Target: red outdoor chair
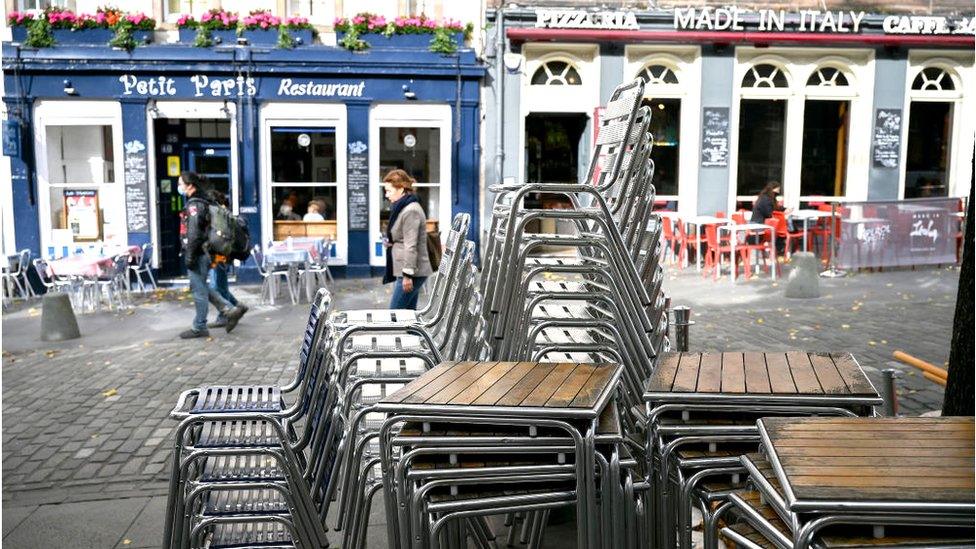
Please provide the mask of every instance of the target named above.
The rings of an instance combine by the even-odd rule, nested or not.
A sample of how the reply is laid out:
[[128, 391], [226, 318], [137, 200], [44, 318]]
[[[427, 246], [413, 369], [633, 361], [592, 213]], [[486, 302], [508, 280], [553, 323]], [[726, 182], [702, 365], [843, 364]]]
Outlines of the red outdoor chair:
[[680, 223], [680, 220], [673, 220], [663, 216], [662, 220], [662, 235], [670, 251], [670, 255], [672, 259], [676, 259], [679, 269], [683, 263], [683, 259], [685, 251], [683, 233], [680, 229], [676, 231], [673, 223]]
[[[680, 220], [676, 220], [676, 229], [683, 241], [681, 256], [683, 258], [685, 254], [690, 254], [693, 252], [689, 248], [693, 249], [696, 254], [698, 253], [698, 248], [699, 242], [704, 245], [704, 241], [695, 238], [695, 233], [688, 231], [686, 223], [679, 219]], [[695, 225], [695, 230], [700, 230], [699, 226]]]
[[[798, 246], [802, 246], [803, 238], [803, 230], [789, 232], [789, 227], [785, 213], [781, 211], [774, 211], [773, 214], [774, 225], [776, 234], [776, 238], [784, 240], [786, 257], [789, 259], [794, 248]], [[810, 239], [808, 239], [808, 248], [810, 245]]]
[[704, 242], [707, 247], [705, 254], [704, 267], [701, 275], [706, 276], [710, 269], [714, 269], [714, 278], [716, 281], [720, 277], [721, 265], [721, 260], [723, 256], [729, 256], [730, 268], [735, 269], [737, 275], [739, 260], [742, 259], [747, 264], [746, 269], [748, 273], [747, 248], [737, 246], [737, 258], [732, 258], [731, 255], [732, 250], [730, 241], [724, 237], [720, 242], [718, 235], [718, 226], [714, 224], [709, 224], [704, 226], [705, 234], [705, 238]]

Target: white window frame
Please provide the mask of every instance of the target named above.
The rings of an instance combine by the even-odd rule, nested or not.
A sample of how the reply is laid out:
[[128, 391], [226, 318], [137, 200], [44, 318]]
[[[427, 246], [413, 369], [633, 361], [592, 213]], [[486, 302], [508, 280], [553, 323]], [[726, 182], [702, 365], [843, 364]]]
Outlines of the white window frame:
[[[160, 256], [159, 227], [158, 216], [159, 186], [156, 163], [157, 151], [154, 119], [229, 119], [230, 125], [230, 190], [231, 194], [228, 198], [232, 210], [235, 214], [239, 214], [239, 148], [237, 128], [236, 105], [232, 102], [196, 101], [158, 101], [147, 105], [147, 144], [150, 193], [149, 215], [150, 223], [150, 238], [153, 245], [152, 266], [159, 268]], [[188, 168], [181, 166], [181, 171]]]
[[[798, 48], [757, 48], [753, 46], [741, 46], [736, 48], [736, 63], [733, 78], [733, 103], [731, 112], [730, 166], [728, 212], [734, 211], [736, 202], [751, 200], [754, 196], [737, 194], [739, 123], [742, 99], [778, 99], [787, 101], [782, 194], [784, 205], [795, 208], [806, 198], [800, 195], [804, 112], [806, 100], [845, 100], [850, 102], [845, 195], [837, 200], [867, 200], [870, 163], [871, 132], [873, 127], [874, 50]], [[747, 70], [754, 65], [768, 63], [779, 66], [787, 76], [788, 88], [742, 88], [742, 82]], [[805, 86], [811, 74], [826, 65], [843, 70], [850, 86], [836, 88]]]
[[380, 128], [391, 127], [419, 127], [438, 128], [440, 132], [440, 157], [439, 208], [438, 215], [440, 232], [444, 232], [449, 227], [452, 220], [452, 175], [453, 115], [451, 105], [441, 104], [389, 103], [371, 105], [369, 121], [369, 146], [368, 150], [370, 182], [369, 197], [369, 248], [370, 266], [385, 266], [385, 249], [380, 245], [381, 254], [376, 254], [376, 243], [383, 241], [380, 229], [380, 211], [382, 195], [379, 191], [384, 174], [380, 173], [379, 163], [380, 145]]
[[[329, 257], [329, 264], [334, 265], [346, 265], [348, 260], [347, 151], [347, 139], [348, 127], [346, 105], [337, 103], [266, 103], [261, 108], [260, 114], [261, 132], [261, 169], [260, 206], [262, 226], [262, 246], [273, 239], [273, 228], [274, 214], [272, 200], [271, 145], [271, 127], [334, 127], [336, 138], [336, 212], [336, 240], [333, 244], [335, 251], [335, 257]], [[309, 187], [332, 186], [332, 183], [288, 183], [282, 186]]]
[[656, 195], [659, 200], [677, 200], [679, 213], [690, 215], [697, 215], [699, 174], [698, 161], [700, 153], [701, 111], [701, 46], [628, 45], [625, 49], [625, 64], [622, 82], [630, 81], [649, 65], [664, 65], [671, 69], [678, 80], [678, 84], [657, 85], [645, 84], [645, 98], [675, 98], [681, 100], [680, 128], [678, 159], [678, 195]]
[[[974, 145], [974, 133], [976, 125], [971, 114], [976, 106], [976, 94], [965, 92], [976, 87], [976, 72], [974, 68], [972, 52], [955, 52], [914, 50], [909, 52], [906, 76], [902, 134], [901, 159], [898, 198], [904, 200], [907, 171], [907, 157], [911, 102], [916, 101], [923, 102], [947, 102], [953, 105], [952, 124], [947, 172], [947, 197], [968, 197], [972, 170], [970, 161]], [[945, 70], [954, 82], [955, 89], [949, 91], [927, 90], [913, 90], [912, 85], [919, 72], [928, 67], [935, 67]]]
[[[107, 188], [112, 190], [108, 193], [99, 192], [99, 205], [101, 209], [116, 209], [125, 213], [122, 118], [120, 103], [112, 101], [71, 101], [43, 100], [36, 103], [34, 110], [34, 146], [35, 162], [38, 181], [40, 245], [40, 256], [47, 257], [47, 247], [53, 245], [50, 238], [52, 232], [50, 194], [51, 188], [64, 187]], [[114, 164], [114, 182], [77, 185], [69, 184], [50, 184], [47, 143], [47, 126], [110, 126], [112, 130]], [[119, 232], [122, 241], [117, 244], [128, 245], [127, 220], [124, 213], [120, 215], [121, 222]], [[84, 246], [97, 245], [96, 243], [89, 243]]]
[[[194, 0], [192, 3], [185, 0], [180, 1], [181, 8], [179, 12], [173, 13], [168, 10], [168, 0], [161, 0], [161, 10], [163, 14], [163, 20], [168, 23], [176, 23], [182, 14], [187, 14], [192, 15], [197, 18], [208, 10], [218, 6], [211, 0]], [[186, 9], [182, 9], [184, 4], [190, 3], [199, 4], [205, 4], [204, 7]]]
[[[518, 178], [522, 183], [528, 160], [525, 151], [525, 129], [527, 116], [536, 113], [557, 113], [582, 114], [587, 117], [589, 131], [592, 131], [592, 117], [595, 109], [600, 106], [600, 65], [599, 46], [594, 44], [544, 43], [531, 43], [523, 46], [523, 53], [525, 60], [521, 81], [521, 88], [519, 126], [519, 153]], [[568, 62], [572, 64], [580, 75], [581, 85], [531, 85], [531, 78], [542, 65], [553, 60]], [[584, 173], [579, 176], [586, 177]]]

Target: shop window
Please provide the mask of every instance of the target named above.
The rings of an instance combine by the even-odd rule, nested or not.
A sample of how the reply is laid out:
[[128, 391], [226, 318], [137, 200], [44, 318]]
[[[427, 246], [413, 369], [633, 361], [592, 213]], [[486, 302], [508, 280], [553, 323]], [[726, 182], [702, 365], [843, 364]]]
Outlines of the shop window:
[[759, 64], [749, 68], [744, 77], [742, 83], [742, 88], [784, 88], [788, 87], [788, 81], [782, 69], [772, 64]]
[[802, 152], [801, 189], [801, 197], [825, 196], [836, 197], [845, 195], [850, 101], [820, 100], [807, 100], [804, 109], [804, 122]]
[[930, 67], [922, 70], [917, 76], [913, 82], [911, 89], [921, 91], [951, 91], [955, 89], [954, 81], [951, 76], [946, 70], [935, 67]]
[[581, 78], [576, 68], [570, 63], [563, 61], [549, 61], [536, 70], [531, 80], [531, 85], [581, 85]]
[[786, 100], [742, 99], [740, 104], [738, 145], [737, 196], [755, 196], [770, 181], [782, 181], [784, 161], [785, 143]]
[[[424, 127], [380, 127], [379, 132], [380, 141], [379, 158], [380, 180], [393, 169], [402, 169], [416, 180], [414, 188], [428, 219], [430, 228], [439, 223], [441, 170], [441, 135], [440, 128]], [[380, 217], [380, 230], [385, 234], [390, 212], [390, 203], [384, 197], [381, 202]], [[377, 191], [380, 197], [384, 196], [384, 190], [381, 183]]]
[[904, 198], [913, 198], [937, 196], [948, 196], [948, 171], [954, 103], [946, 101], [913, 101], [910, 106], [906, 166], [905, 187]]
[[191, 14], [195, 16], [199, 16], [211, 9], [219, 6], [218, 0], [165, 0], [163, 5], [165, 10], [165, 20], [169, 22], [174, 22], [183, 14]]
[[185, 136], [188, 138], [213, 139], [228, 139], [230, 136], [230, 123], [228, 120], [210, 119], [187, 119], [185, 122]]
[[307, 18], [312, 24], [332, 24], [332, 19], [335, 15], [335, 4], [334, 0], [288, 0], [287, 16], [301, 16]]
[[636, 76], [649, 85], [675, 85], [679, 84], [677, 76], [671, 68], [663, 65], [648, 65]]
[[811, 75], [807, 82], [807, 86], [822, 87], [828, 87], [849, 86], [848, 78], [842, 71], [834, 67], [824, 67], [819, 69]]
[[118, 191], [113, 184], [115, 179], [114, 145], [112, 127], [107, 125], [69, 126], [53, 126], [46, 126], [47, 182], [52, 234], [54, 243], [64, 245], [76, 242], [115, 241], [123, 239], [125, 232], [125, 209], [111, 207], [116, 201]]
[[75, 0], [18, 0], [16, 4], [17, 6], [17, 11], [36, 10], [44, 10], [52, 7], [56, 7], [65, 9], [74, 10], [75, 8]]
[[291, 236], [323, 236], [335, 240], [337, 236], [336, 212], [337, 198], [336, 132], [334, 127], [271, 127], [271, 157], [272, 191], [271, 201], [274, 218], [273, 239], [278, 240]]
[[655, 169], [653, 181], [657, 195], [677, 196], [678, 192], [678, 169], [681, 103], [681, 99], [655, 99], [650, 99], [652, 110], [650, 130], [654, 140], [651, 156], [655, 164]]

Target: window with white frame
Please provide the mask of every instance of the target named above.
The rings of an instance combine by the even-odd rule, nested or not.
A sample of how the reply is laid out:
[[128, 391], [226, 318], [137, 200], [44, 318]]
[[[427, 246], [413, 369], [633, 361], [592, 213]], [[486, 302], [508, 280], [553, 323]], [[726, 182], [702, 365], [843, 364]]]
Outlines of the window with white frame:
[[853, 81], [847, 70], [837, 66], [825, 65], [817, 68], [811, 73], [806, 83], [803, 124], [800, 182], [801, 200], [816, 200], [826, 197], [841, 197], [846, 195], [846, 181], [850, 127], [851, 102], [855, 96]]
[[219, 7], [219, 0], [164, 0], [163, 6], [164, 10], [164, 20], [168, 22], [175, 22], [182, 14], [188, 14], [198, 18], [204, 13], [213, 8]]
[[789, 85], [788, 80], [784, 71], [781, 67], [771, 64], [757, 64], [748, 69], [742, 81], [742, 88], [787, 88]]
[[955, 116], [961, 94], [957, 87], [954, 75], [945, 67], [929, 66], [921, 69], [912, 81], [908, 117], [908, 128], [905, 164], [904, 198], [916, 198], [950, 196], [950, 180]]
[[324, 25], [328, 24], [331, 25], [336, 13], [336, 7], [335, 0], [288, 0], [286, 16], [290, 17], [295, 16], [300, 16], [308, 19], [310, 23]]
[[811, 74], [807, 82], [807, 86], [818, 87], [835, 87], [848, 86], [849, 84], [847, 76], [838, 67], [826, 66], [818, 69]]
[[568, 62], [559, 60], [552, 60], [541, 65], [534, 73], [531, 80], [531, 85], [581, 85], [582, 81], [579, 73], [575, 66]]
[[38, 10], [44, 10], [52, 7], [56, 7], [65, 9], [74, 10], [75, 8], [75, 0], [17, 0], [17, 11]]
[[769, 63], [757, 63], [747, 69], [741, 82], [742, 95], [739, 105], [738, 138], [738, 151], [736, 195], [742, 198], [757, 195], [766, 184], [772, 181], [782, 182], [784, 174], [787, 112], [789, 80], [784, 67]]
[[665, 65], [657, 64], [653, 64], [647, 66], [637, 74], [637, 78], [641, 79], [647, 84], [651, 86], [672, 85], [678, 85], [679, 81], [675, 71]]
[[271, 205], [274, 216], [274, 240], [281, 240], [290, 236], [324, 236], [335, 242], [337, 236], [337, 213], [338, 189], [336, 128], [327, 126], [304, 127], [289, 126], [272, 126], [270, 130], [271, 168]]
[[955, 85], [952, 76], [945, 69], [938, 67], [928, 67], [919, 72], [912, 84], [912, 89], [919, 91], [950, 91], [955, 90]]
[[681, 97], [674, 97], [679, 90], [680, 84], [678, 76], [674, 69], [666, 65], [652, 63], [644, 67], [636, 76], [645, 82], [645, 97], [651, 104], [652, 108], [650, 130], [654, 139], [652, 158], [655, 163], [655, 171], [654, 184], [657, 195], [667, 198], [677, 197], [678, 191], [679, 143], [681, 111]]

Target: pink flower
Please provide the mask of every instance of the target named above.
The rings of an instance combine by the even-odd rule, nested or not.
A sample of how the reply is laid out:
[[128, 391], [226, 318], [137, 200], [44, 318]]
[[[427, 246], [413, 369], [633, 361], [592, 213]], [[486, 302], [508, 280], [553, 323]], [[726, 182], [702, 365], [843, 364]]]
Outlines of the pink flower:
[[333, 25], [336, 26], [345, 25], [346, 23], [346, 19], [341, 17], [338, 17], [334, 19]]
[[352, 20], [353, 25], [354, 24], [360, 24], [364, 22], [365, 22], [365, 18], [361, 16], [355, 16]]
[[269, 25], [268, 24], [265, 20], [260, 23], [260, 27], [263, 29], [267, 29]]
[[203, 22], [207, 22], [211, 20], [213, 16], [209, 12], [202, 14], [201, 21]]

